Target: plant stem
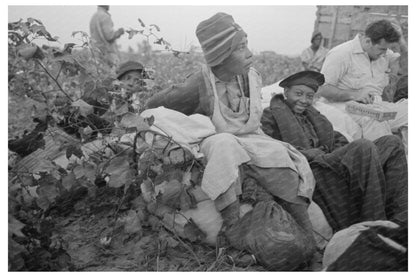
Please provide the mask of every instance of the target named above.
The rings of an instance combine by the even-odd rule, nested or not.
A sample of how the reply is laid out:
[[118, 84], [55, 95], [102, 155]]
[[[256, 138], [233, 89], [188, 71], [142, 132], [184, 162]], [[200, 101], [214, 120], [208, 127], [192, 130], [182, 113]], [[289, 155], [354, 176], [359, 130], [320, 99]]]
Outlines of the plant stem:
[[198, 257], [189, 245], [186, 244], [178, 235], [175, 231], [171, 232], [173, 233], [176, 239], [180, 241], [185, 248], [190, 252], [198, 263], [199, 266], [201, 266], [201, 262]]
[[97, 58], [96, 58], [93, 50], [90, 44], [90, 41], [89, 40], [87, 41], [88, 47], [92, 55], [94, 62], [95, 67], [97, 74], [97, 76], [99, 76], [98, 63]]
[[64, 63], [62, 62], [59, 70], [56, 77], [55, 78], [57, 81], [58, 79], [58, 78], [63, 68]]
[[55, 79], [47, 69], [41, 62], [36, 59], [35, 60], [42, 68], [48, 75], [56, 84], [62, 93], [72, 102], [73, 102], [73, 101], [69, 95], [65, 92], [57, 80], [58, 79]]

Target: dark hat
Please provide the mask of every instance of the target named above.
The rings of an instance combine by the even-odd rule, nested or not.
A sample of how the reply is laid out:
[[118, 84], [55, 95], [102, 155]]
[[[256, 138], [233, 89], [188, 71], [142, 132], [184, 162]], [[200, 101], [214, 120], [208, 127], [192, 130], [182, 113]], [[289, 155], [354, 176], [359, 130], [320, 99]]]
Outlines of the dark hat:
[[231, 55], [246, 34], [239, 25], [235, 23], [233, 17], [225, 13], [218, 13], [213, 16], [206, 20], [205, 20], [198, 24], [196, 31], [196, 35], [201, 45], [207, 64], [211, 67], [218, 65]]
[[138, 71], [143, 72], [145, 71], [144, 67], [141, 63], [134, 61], [126, 61], [120, 65], [116, 71], [117, 77], [117, 79], [119, 79], [126, 73], [130, 71]]
[[284, 88], [288, 88], [295, 85], [303, 85], [307, 86], [311, 88], [316, 92], [319, 86], [321, 86], [325, 81], [324, 75], [318, 72], [312, 71], [302, 71], [297, 73], [296, 73], [286, 78], [282, 81], [279, 84], [279, 86]]

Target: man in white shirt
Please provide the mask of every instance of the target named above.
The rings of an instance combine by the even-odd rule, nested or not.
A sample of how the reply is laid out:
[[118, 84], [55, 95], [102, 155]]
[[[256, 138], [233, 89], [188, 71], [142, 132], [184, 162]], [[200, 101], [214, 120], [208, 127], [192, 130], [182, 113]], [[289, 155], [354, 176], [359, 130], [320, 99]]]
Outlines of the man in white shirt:
[[[321, 72], [325, 77], [325, 83], [320, 90], [321, 101], [339, 109], [343, 113], [348, 114], [355, 121], [362, 130], [362, 137], [374, 140], [384, 135], [390, 134], [402, 126], [407, 125], [408, 119], [408, 106], [407, 99], [394, 103], [382, 101], [381, 97], [383, 90], [389, 83], [389, 74], [398, 72], [399, 53], [393, 53], [390, 49], [395, 43], [399, 43], [401, 52], [407, 54], [407, 47], [400, 28], [388, 20], [379, 20], [368, 25], [364, 34], [358, 34], [355, 38], [340, 45], [330, 50], [325, 59]], [[392, 120], [380, 122], [370, 117], [358, 115], [349, 114], [345, 110], [345, 102], [352, 100], [362, 103], [372, 105], [387, 111], [397, 112], [396, 118]], [[337, 122], [331, 121], [331, 115], [324, 110], [320, 111], [327, 116], [336, 128]]]

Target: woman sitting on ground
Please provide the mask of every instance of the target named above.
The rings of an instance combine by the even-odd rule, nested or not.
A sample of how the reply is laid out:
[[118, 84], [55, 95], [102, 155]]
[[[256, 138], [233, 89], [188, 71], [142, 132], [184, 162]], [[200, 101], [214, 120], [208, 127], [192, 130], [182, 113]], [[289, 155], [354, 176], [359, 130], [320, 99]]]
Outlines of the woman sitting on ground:
[[315, 243], [309, 218], [307, 212], [314, 186], [314, 179], [306, 159], [294, 147], [266, 136], [260, 129], [260, 121], [262, 110], [260, 93], [261, 87], [261, 78], [258, 72], [252, 68], [252, 54], [248, 48], [246, 34], [230, 15], [222, 13], [217, 14], [199, 24], [196, 33], [200, 43], [207, 63], [200, 70], [188, 77], [184, 84], [173, 86], [153, 96], [147, 103], [147, 108], [154, 108], [162, 106], [181, 112], [187, 115], [198, 113], [209, 116], [216, 130], [216, 134], [206, 138], [201, 143], [200, 150], [208, 160], [203, 176], [201, 188], [211, 199], [215, 200], [216, 206], [223, 216], [225, 230], [238, 220], [238, 205], [238, 191], [242, 192], [239, 181], [239, 170], [243, 169], [245, 174], [256, 180], [279, 201], [283, 208], [290, 213], [301, 227], [305, 229], [309, 238], [307, 248], [303, 253], [306, 259], [310, 258], [314, 251]]

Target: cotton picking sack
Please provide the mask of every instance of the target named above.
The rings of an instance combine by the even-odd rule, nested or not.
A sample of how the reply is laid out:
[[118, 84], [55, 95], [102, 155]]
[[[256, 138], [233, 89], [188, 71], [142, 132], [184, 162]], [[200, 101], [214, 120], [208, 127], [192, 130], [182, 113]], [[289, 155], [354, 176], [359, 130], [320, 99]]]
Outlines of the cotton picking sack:
[[274, 201], [264, 201], [257, 203], [253, 210], [248, 212], [235, 224], [230, 229], [226, 231], [226, 235], [231, 245], [238, 249], [247, 251], [254, 255], [259, 262], [268, 270], [277, 270], [281, 271], [294, 270], [307, 259], [305, 255], [308, 251], [308, 241], [304, 231], [286, 211]]

